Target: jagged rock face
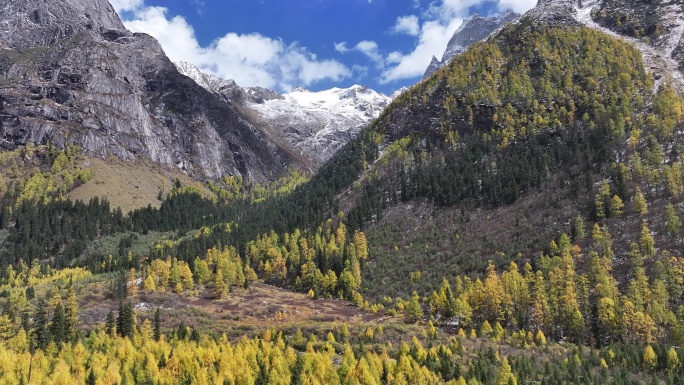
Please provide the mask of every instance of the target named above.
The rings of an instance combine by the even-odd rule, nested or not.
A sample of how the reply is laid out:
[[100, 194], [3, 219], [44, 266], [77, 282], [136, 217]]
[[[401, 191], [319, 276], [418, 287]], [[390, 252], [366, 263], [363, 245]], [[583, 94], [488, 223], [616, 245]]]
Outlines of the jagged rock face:
[[434, 56], [424, 75], [424, 79], [428, 77], [437, 70], [447, 64], [456, 56], [462, 53], [472, 44], [481, 41], [485, 39], [502, 26], [517, 19], [521, 16], [513, 11], [508, 11], [500, 16], [488, 17], [483, 17], [475, 14], [464, 20], [460, 27], [455, 32], [448, 44], [441, 61]]
[[39, 3], [28, 0], [14, 0], [0, 7], [0, 68], [0, 133], [3, 147], [8, 148], [30, 142], [42, 144], [49, 142], [61, 147], [71, 144], [80, 145], [88, 154], [104, 158], [113, 155], [126, 159], [142, 156], [163, 164], [175, 165], [200, 178], [217, 178], [225, 174], [239, 174], [249, 179], [261, 181], [284, 174], [287, 166], [294, 160], [287, 151], [270, 142], [234, 106], [180, 74], [164, 53], [157, 41], [149, 35], [128, 32], [107, 0], [51, 0]]
[[444, 67], [445, 64], [434, 56], [433, 55], [430, 63], [424, 74], [423, 79], [427, 78], [441, 68]]
[[581, 0], [538, 0], [537, 6], [526, 13], [528, 20], [535, 20], [536, 26], [552, 24], [558, 25], [561, 24], [567, 26], [579, 26], [575, 18], [575, 8]]
[[335, 88], [318, 92], [312, 92], [302, 88], [298, 88], [289, 93], [281, 95], [269, 89], [258, 87], [241, 88], [234, 81], [223, 79], [204, 73], [190, 63], [178, 63], [177, 67], [183, 73], [211, 92], [219, 95], [229, 102], [237, 103], [254, 124], [270, 135], [274, 140], [286, 143], [307, 159], [312, 166], [319, 164], [330, 158], [334, 152], [353, 138], [390, 103], [391, 98], [363, 86], [356, 85], [346, 89]]

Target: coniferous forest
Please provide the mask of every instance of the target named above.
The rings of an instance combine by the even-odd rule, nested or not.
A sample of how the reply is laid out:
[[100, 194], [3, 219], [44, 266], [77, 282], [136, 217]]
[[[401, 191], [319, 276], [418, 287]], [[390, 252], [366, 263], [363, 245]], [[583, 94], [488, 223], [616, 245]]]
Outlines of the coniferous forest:
[[[158, 205], [125, 213], [99, 197], [86, 202], [69, 200], [67, 192], [93, 178], [78, 147], [61, 151], [50, 145], [24, 147], [0, 154], [0, 384], [601, 384], [683, 384], [684, 380], [684, 257], [681, 253], [683, 192], [682, 165], [684, 101], [665, 80], [657, 89], [636, 47], [586, 27], [544, 25], [525, 17], [486, 42], [477, 43], [445, 67], [399, 96], [381, 115], [307, 179], [298, 173], [266, 186], [231, 177], [205, 183], [206, 190], [177, 180]], [[416, 225], [389, 221], [411, 205], [431, 208], [425, 217], [457, 218], [454, 229], [475, 226], [478, 220], [524, 204], [544, 227], [527, 229], [544, 235], [525, 242], [502, 233], [497, 240], [458, 239], [443, 227], [420, 233], [421, 246], [397, 246]], [[255, 308], [268, 302], [248, 293], [256, 287], [297, 296], [296, 313], [271, 312], [262, 324], [234, 326], [257, 311], [235, 305], [240, 297]], [[317, 309], [309, 322], [300, 321], [307, 303], [346, 308], [348, 318], [323, 318]], [[166, 306], [169, 299], [205, 310], [184, 310]], [[476, 243], [483, 243], [480, 254], [461, 251]]]

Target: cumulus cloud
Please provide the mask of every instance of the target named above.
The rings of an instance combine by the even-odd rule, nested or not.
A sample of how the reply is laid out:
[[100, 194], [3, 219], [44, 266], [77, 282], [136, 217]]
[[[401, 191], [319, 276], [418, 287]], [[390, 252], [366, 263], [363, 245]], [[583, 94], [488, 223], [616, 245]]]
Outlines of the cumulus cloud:
[[142, 0], [116, 0], [112, 3], [118, 12], [130, 12], [130, 18], [124, 18], [125, 27], [135, 32], [144, 32], [156, 38], [172, 61], [188, 61], [204, 71], [228, 79], [232, 79], [242, 86], [261, 86], [283, 91], [289, 90], [296, 85], [308, 86], [323, 80], [341, 81], [353, 73], [339, 61], [320, 59], [306, 48], [294, 43], [288, 43], [256, 33], [246, 34], [229, 33], [217, 39], [207, 46], [201, 46], [196, 39], [193, 28], [182, 16], [168, 17], [166, 8], [145, 6]]
[[404, 16], [398, 18], [396, 23], [392, 30], [396, 33], [400, 34], [402, 33], [407, 34], [413, 36], [418, 36], [420, 29], [419, 21], [418, 17], [414, 15]]

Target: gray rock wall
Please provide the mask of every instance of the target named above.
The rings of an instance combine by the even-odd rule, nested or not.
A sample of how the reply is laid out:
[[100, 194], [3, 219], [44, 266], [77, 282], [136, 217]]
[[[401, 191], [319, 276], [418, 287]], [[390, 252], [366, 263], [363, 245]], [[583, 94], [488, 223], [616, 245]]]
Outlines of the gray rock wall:
[[2, 147], [9, 148], [29, 142], [42, 143], [50, 142], [60, 147], [72, 144], [80, 145], [88, 154], [104, 158], [111, 155], [126, 159], [142, 156], [166, 165], [174, 165], [199, 178], [217, 178], [226, 174], [240, 174], [248, 179], [261, 181], [282, 175], [293, 160], [283, 146], [270, 142], [235, 108], [177, 71], [156, 40], [146, 34], [133, 34], [125, 29], [111, 6], [106, 0], [51, 0], [40, 2], [25, 0], [14, 0], [0, 9], [0, 76], [0, 135]]

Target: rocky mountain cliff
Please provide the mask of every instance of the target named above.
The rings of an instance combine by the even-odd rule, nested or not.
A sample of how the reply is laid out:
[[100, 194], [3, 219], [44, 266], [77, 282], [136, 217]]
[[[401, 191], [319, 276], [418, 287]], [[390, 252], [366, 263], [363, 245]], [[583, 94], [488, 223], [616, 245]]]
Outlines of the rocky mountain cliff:
[[206, 90], [178, 72], [155, 39], [147, 35], [127, 31], [112, 6], [105, 0], [52, 0], [40, 2], [25, 0], [4, 2], [0, 10], [0, 131], [3, 148], [10, 148], [30, 142], [39, 144], [52, 143], [61, 148], [73, 144], [81, 146], [87, 154], [103, 158], [114, 156], [124, 159], [144, 157], [166, 165], [174, 165], [198, 178], [216, 178], [226, 174], [239, 174], [248, 179], [261, 181], [283, 175], [288, 165], [297, 161], [297, 155], [269, 140], [232, 102]]
[[425, 79], [452, 60], [455, 56], [462, 53], [472, 44], [485, 39], [495, 31], [504, 25], [519, 18], [519, 14], [509, 10], [502, 15], [489, 17], [485, 17], [475, 14], [464, 20], [461, 25], [455, 32], [449, 42], [441, 60], [433, 56], [432, 60], [425, 73], [423, 78]]
[[282, 95], [268, 89], [257, 87], [242, 88], [233, 81], [219, 78], [202, 72], [190, 63], [177, 63], [180, 72], [191, 78], [207, 90], [221, 96], [226, 102], [238, 104], [246, 115], [251, 116], [254, 123], [279, 141], [286, 143], [308, 159], [313, 166], [330, 158], [335, 151], [357, 135], [359, 131], [381, 112], [389, 104], [392, 98], [363, 86], [357, 85], [344, 89], [338, 88], [316, 92], [300, 88]]

